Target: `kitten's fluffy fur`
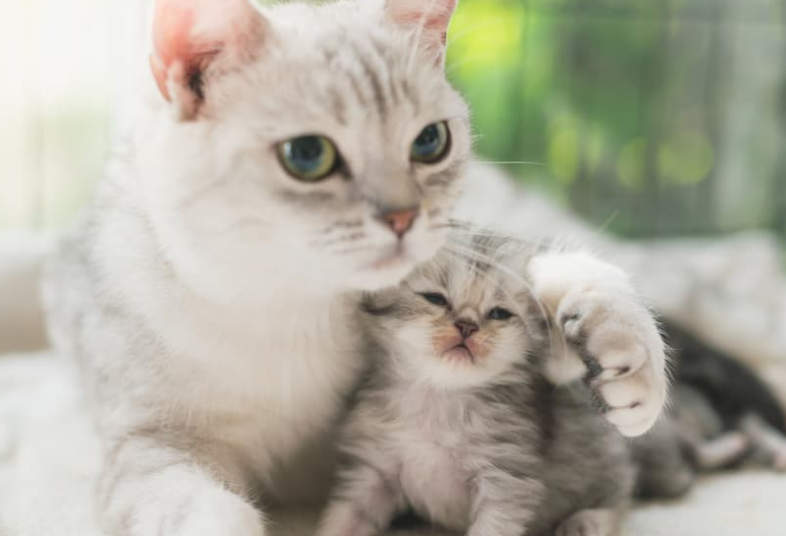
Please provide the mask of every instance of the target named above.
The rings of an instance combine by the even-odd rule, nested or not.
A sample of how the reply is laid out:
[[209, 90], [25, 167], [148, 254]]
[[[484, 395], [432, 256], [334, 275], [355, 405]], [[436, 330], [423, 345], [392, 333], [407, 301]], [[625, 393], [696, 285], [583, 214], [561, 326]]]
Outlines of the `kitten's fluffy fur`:
[[[359, 394], [341, 435], [340, 445], [346, 459], [339, 475], [340, 483], [321, 524], [319, 536], [370, 536], [383, 530], [394, 515], [410, 507], [426, 519], [471, 536], [608, 535], [616, 533], [620, 515], [629, 500], [634, 476], [625, 441], [593, 410], [590, 392], [581, 384], [557, 389], [545, 379], [543, 364], [563, 347], [550, 345], [545, 313], [535, 300], [526, 273], [533, 249], [508, 240], [477, 236], [464, 249], [467, 259], [445, 250], [434, 261], [421, 268], [399, 288], [371, 298], [366, 305], [370, 330], [379, 346], [373, 371]], [[445, 296], [444, 302], [431, 303], [435, 295]], [[463, 341], [467, 348], [450, 349]], [[494, 317], [501, 307], [505, 316]]]
[[[331, 469], [330, 433], [363, 368], [364, 337], [357, 318], [359, 291], [394, 285], [419, 263], [431, 257], [442, 243], [471, 147], [467, 108], [443, 76], [444, 38], [455, 1], [370, 0], [333, 2], [322, 5], [285, 4], [260, 11], [244, 0], [157, 0], [152, 67], [161, 93], [140, 112], [133, 138], [112, 165], [89, 212], [60, 248], [49, 268], [46, 289], [52, 338], [62, 352], [74, 356], [93, 401], [107, 457], [97, 503], [108, 533], [139, 536], [263, 535], [264, 523], [251, 500], [263, 494], [266, 501], [316, 498]], [[662, 347], [649, 315], [636, 317], [647, 323], [646, 356], [631, 346], [632, 373], [617, 378], [599, 394], [616, 408], [605, 416], [626, 434], [639, 434], [649, 428], [664, 404], [666, 387]], [[290, 178], [276, 158], [275, 144], [307, 133], [330, 136], [342, 155], [343, 165], [327, 180], [307, 184]], [[616, 270], [556, 257], [542, 272], [542, 287], [556, 310], [575, 284], [612, 288], [625, 277]], [[447, 119], [452, 139], [448, 156], [429, 166], [410, 160], [410, 145], [427, 124]], [[403, 209], [420, 211], [411, 229], [401, 238], [379, 221], [382, 213]], [[633, 295], [626, 286], [614, 299], [633, 306]], [[610, 354], [603, 354], [610, 374], [620, 362]], [[578, 273], [558, 266], [579, 266]]]
[[723, 421], [724, 414], [700, 391], [684, 383], [676, 383], [673, 388], [669, 410], [647, 435], [632, 442], [633, 458], [637, 466], [637, 495], [643, 498], [675, 498], [687, 493], [692, 487], [699, 474], [745, 463], [758, 464], [780, 471], [786, 471], [786, 437], [753, 411], [743, 415], [730, 426]]

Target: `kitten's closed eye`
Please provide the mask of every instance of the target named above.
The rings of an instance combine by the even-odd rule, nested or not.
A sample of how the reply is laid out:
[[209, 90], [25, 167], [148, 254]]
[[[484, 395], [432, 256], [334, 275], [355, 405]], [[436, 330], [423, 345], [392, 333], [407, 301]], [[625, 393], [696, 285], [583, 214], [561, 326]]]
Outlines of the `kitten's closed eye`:
[[439, 293], [431, 292], [427, 292], [425, 293], [421, 293], [420, 296], [433, 305], [445, 308], [450, 310], [450, 303], [447, 298], [443, 295]]
[[505, 309], [500, 307], [496, 307], [488, 313], [487, 318], [491, 320], [504, 321], [509, 319], [515, 316], [511, 312]]

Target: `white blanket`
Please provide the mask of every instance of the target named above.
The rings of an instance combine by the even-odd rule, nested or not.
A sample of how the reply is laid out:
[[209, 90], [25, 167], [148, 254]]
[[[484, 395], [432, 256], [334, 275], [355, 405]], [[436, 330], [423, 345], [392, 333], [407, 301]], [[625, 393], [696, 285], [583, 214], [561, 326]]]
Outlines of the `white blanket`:
[[[99, 442], [68, 369], [50, 353], [6, 357], [0, 363], [0, 533], [4, 536], [102, 536], [91, 508], [92, 489], [100, 467]], [[786, 532], [786, 516], [782, 510], [786, 495], [786, 476], [762, 472], [746, 472], [708, 478], [686, 498], [675, 503], [642, 505], [634, 510], [627, 521], [627, 534], [634, 536], [783, 536]], [[317, 512], [279, 512], [274, 515], [274, 536], [309, 536]]]

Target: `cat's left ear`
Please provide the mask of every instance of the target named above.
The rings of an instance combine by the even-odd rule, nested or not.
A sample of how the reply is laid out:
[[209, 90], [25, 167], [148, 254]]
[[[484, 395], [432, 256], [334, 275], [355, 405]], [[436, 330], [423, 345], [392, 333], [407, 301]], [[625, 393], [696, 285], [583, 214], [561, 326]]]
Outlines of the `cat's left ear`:
[[407, 27], [418, 31], [419, 46], [428, 52], [436, 54], [440, 62], [444, 60], [448, 29], [459, 0], [386, 0], [386, 10], [389, 17], [400, 26]]
[[268, 24], [266, 19], [251, 0], [155, 0], [153, 19], [153, 52], [150, 59], [152, 70], [159, 89], [164, 98], [176, 106], [182, 120], [190, 120], [196, 117], [209, 92], [207, 74], [213, 77], [240, 67], [243, 63], [252, 59], [259, 52], [268, 33]]

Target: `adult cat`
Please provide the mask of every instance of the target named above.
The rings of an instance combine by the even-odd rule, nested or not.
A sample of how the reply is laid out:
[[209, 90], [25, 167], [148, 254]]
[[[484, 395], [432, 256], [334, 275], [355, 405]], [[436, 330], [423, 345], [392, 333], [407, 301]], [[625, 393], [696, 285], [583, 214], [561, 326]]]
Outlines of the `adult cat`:
[[[59, 349], [74, 356], [93, 401], [107, 457], [98, 502], [109, 534], [154, 535], [263, 535], [264, 525], [252, 499], [290, 500], [316, 493], [331, 467], [329, 434], [363, 367], [364, 338], [356, 318], [360, 291], [394, 285], [442, 243], [470, 151], [469, 112], [443, 75], [445, 37], [456, 0], [344, 1], [317, 6], [286, 4], [261, 11], [244, 0], [159, 0], [155, 7], [153, 71], [161, 95], [141, 110], [132, 140], [112, 164], [86, 216], [63, 243], [50, 267], [46, 289], [53, 340]], [[664, 403], [666, 386], [662, 345], [650, 315], [643, 315], [623, 273], [589, 257], [554, 255], [544, 258], [535, 281], [537, 294], [555, 314], [580, 308], [586, 318], [562, 318], [583, 329], [588, 356], [597, 363], [598, 394], [609, 408], [606, 418], [630, 436], [650, 428]]]

